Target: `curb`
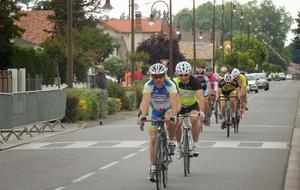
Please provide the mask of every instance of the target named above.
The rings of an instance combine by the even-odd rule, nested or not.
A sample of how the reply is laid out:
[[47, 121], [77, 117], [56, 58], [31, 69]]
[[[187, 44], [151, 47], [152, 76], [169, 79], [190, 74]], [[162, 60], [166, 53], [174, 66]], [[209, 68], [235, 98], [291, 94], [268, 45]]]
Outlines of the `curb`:
[[300, 93], [298, 96], [298, 104], [295, 121], [295, 125], [293, 129], [292, 135], [291, 146], [289, 154], [287, 170], [285, 178], [284, 190], [299, 190], [300, 188], [300, 97]]

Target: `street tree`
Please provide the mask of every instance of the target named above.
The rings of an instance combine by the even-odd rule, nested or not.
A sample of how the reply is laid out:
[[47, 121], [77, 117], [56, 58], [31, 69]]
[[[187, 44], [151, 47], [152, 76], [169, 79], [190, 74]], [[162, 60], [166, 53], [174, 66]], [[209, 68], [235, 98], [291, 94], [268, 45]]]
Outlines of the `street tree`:
[[10, 67], [11, 67], [11, 58], [13, 50], [13, 39], [17, 37], [20, 37], [23, 31], [22, 29], [15, 25], [15, 22], [20, 19], [21, 14], [19, 13], [19, 9], [18, 9], [13, 1], [7, 0], [1, 0], [0, 7], [0, 60], [0, 69], [6, 69]]
[[[141, 42], [136, 51], [139, 52], [144, 52], [150, 55], [150, 58], [148, 63], [152, 65], [152, 64], [159, 63], [161, 59], [169, 59], [169, 40], [166, 35], [160, 34], [158, 35], [154, 35], [150, 38]], [[173, 66], [180, 61], [185, 60], [184, 56], [180, 53], [179, 48], [178, 41], [177, 39], [173, 39]]]
[[298, 12], [298, 18], [295, 19], [297, 23], [297, 28], [296, 28], [292, 30], [295, 35], [294, 39], [293, 40], [293, 45], [296, 49], [300, 49], [300, 12]]

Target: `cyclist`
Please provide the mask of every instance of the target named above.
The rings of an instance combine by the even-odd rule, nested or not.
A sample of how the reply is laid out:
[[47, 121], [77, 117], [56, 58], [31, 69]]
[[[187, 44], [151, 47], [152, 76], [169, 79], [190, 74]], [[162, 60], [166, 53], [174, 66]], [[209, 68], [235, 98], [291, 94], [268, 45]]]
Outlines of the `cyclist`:
[[226, 96], [230, 96], [230, 103], [231, 115], [234, 121], [235, 117], [235, 104], [236, 94], [236, 90], [239, 86], [239, 84], [237, 80], [233, 78], [234, 77], [230, 74], [225, 74], [223, 79], [221, 79], [218, 85], [219, 88], [217, 94], [217, 98], [220, 98], [220, 102], [221, 118], [221, 129], [224, 129], [225, 127], [225, 121], [224, 123], [226, 104]]
[[208, 78], [210, 83], [209, 96], [210, 99], [212, 103], [212, 105], [214, 105], [216, 100], [216, 93], [218, 89], [218, 77], [214, 75], [212, 71], [210, 70], [209, 69], [206, 73], [206, 74]]
[[[147, 114], [152, 118], [150, 119], [155, 119], [163, 117], [167, 120], [173, 120], [165, 123], [168, 125], [169, 135], [169, 139], [174, 139], [174, 123], [177, 119], [177, 106], [178, 96], [176, 86], [174, 82], [170, 79], [166, 77], [167, 69], [164, 65], [160, 63], [156, 63], [149, 68], [149, 74], [151, 75], [151, 79], [145, 83], [143, 93], [142, 101], [140, 107], [141, 112], [139, 117], [139, 121], [140, 129], [143, 130], [145, 120]], [[150, 141], [149, 145], [150, 165], [149, 182], [156, 182], [155, 175], [156, 168], [155, 165], [155, 155], [156, 143], [157, 127], [156, 122], [152, 122], [148, 129]], [[174, 154], [175, 146], [174, 141], [170, 143], [170, 152]]]
[[[205, 88], [203, 89], [204, 103], [204, 108], [202, 108], [206, 111], [204, 112], [207, 117], [208, 115], [208, 101], [210, 89], [211, 87], [210, 88], [210, 83], [209, 79], [206, 75], [205, 70], [202, 68], [197, 68], [196, 73], [196, 75], [195, 75], [201, 83]], [[208, 123], [208, 119], [210, 118], [205, 118], [204, 122], [203, 122], [207, 127]]]
[[234, 68], [231, 73], [232, 75], [239, 83], [240, 88], [237, 89], [238, 98], [240, 99], [241, 107], [240, 111], [241, 113], [242, 118], [244, 116], [245, 108], [246, 99], [247, 89], [247, 83], [246, 78], [245, 76], [240, 74], [240, 71], [236, 68]]
[[[248, 87], [248, 80], [246, 76], [245, 71], [240, 71], [240, 74], [244, 76], [246, 79], [246, 83]], [[245, 110], [248, 110], [247, 103], [247, 95], [248, 91], [246, 89], [245, 103]]]
[[224, 78], [225, 74], [229, 73], [228, 72], [228, 71], [227, 67], [223, 66], [224, 67], [221, 67], [220, 71], [220, 75], [218, 76], [220, 76], [219, 80], [222, 80], [220, 79]]
[[[200, 119], [205, 117], [204, 112], [204, 103], [203, 90], [205, 88], [196, 77], [192, 76], [192, 67], [188, 62], [184, 61], [180, 62], [176, 65], [176, 73], [179, 77], [173, 78], [176, 84], [179, 92], [180, 101], [181, 105], [180, 114], [191, 113], [189, 114], [195, 115], [200, 114], [200, 117], [198, 116], [191, 117], [192, 132], [192, 136], [194, 144], [193, 145], [191, 154], [195, 156], [199, 156], [199, 145], [198, 143], [201, 125], [199, 121]], [[183, 122], [183, 118], [179, 118], [179, 120], [176, 126], [177, 152], [180, 152], [181, 147], [180, 143], [181, 139], [181, 126]], [[201, 112], [200, 109], [198, 109], [201, 108]]]

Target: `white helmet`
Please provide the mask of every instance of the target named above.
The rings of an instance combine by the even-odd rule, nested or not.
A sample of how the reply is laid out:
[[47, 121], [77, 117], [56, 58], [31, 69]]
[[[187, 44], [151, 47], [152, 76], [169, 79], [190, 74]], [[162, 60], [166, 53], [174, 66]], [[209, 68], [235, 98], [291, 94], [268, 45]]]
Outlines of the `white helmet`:
[[223, 72], [227, 72], [229, 70], [227, 68], [223, 66], [224, 67], [221, 67], [220, 71]]
[[190, 74], [192, 72], [192, 68], [190, 64], [191, 63], [185, 62], [187, 61], [181, 61], [183, 62], [179, 62], [176, 66], [176, 70], [175, 68], [176, 72], [177, 75], [184, 74]]
[[236, 68], [234, 68], [231, 73], [234, 78], [235, 78], [240, 76], [240, 71]]
[[233, 76], [230, 74], [225, 74], [224, 79], [225, 82], [227, 83], [231, 83], [233, 80]]
[[149, 73], [150, 75], [161, 74], [166, 74], [168, 69], [167, 68], [166, 66], [160, 63], [155, 63], [157, 64], [153, 64], [149, 69]]

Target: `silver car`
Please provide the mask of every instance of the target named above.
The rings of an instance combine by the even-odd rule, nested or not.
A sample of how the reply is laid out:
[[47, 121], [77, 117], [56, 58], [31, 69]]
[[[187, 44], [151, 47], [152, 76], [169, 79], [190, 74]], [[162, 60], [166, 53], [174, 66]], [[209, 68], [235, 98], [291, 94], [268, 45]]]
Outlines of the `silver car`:
[[246, 74], [246, 76], [248, 83], [247, 88], [249, 92], [254, 91], [256, 92], [254, 93], [258, 93], [258, 88], [257, 81], [259, 80], [257, 80], [255, 75], [253, 74]]

